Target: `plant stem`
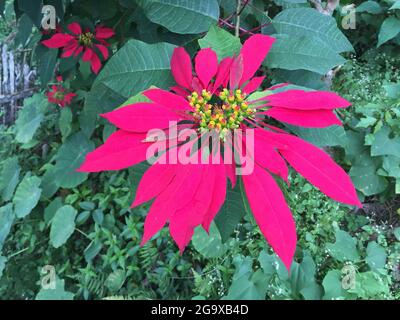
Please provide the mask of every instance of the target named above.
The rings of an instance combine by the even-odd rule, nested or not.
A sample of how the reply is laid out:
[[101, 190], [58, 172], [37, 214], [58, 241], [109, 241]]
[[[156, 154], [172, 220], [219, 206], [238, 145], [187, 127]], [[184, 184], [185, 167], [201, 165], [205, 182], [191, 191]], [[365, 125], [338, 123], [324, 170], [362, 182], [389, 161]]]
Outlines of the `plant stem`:
[[236, 37], [239, 37], [240, 33], [240, 15], [242, 10], [241, 9], [241, 0], [237, 0], [236, 17], [235, 34]]

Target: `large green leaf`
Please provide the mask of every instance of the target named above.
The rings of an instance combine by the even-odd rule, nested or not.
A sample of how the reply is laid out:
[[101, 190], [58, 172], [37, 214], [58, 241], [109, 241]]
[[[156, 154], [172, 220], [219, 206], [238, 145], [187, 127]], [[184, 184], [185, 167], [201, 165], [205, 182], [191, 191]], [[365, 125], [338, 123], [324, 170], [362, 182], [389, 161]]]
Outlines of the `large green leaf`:
[[1, 251], [5, 241], [11, 229], [15, 216], [13, 210], [12, 204], [11, 203], [1, 207], [0, 208], [0, 251]]
[[33, 137], [40, 125], [43, 119], [46, 106], [47, 106], [47, 100], [42, 93], [38, 93], [30, 98], [25, 99], [23, 108], [19, 111], [17, 120], [15, 125], [16, 133], [16, 140], [20, 143], [27, 143], [31, 141]]
[[378, 166], [375, 160], [370, 156], [369, 152], [363, 152], [358, 155], [353, 159], [352, 166], [349, 173], [356, 188], [364, 194], [364, 195], [369, 196], [383, 192], [387, 188], [388, 184], [387, 180], [383, 177], [377, 174]]
[[3, 13], [5, 8], [6, 0], [0, 0], [0, 15], [3, 16]]
[[380, 5], [375, 1], [365, 1], [358, 6], [357, 5], [356, 12], [359, 13], [366, 12], [372, 14], [378, 14], [382, 12], [382, 9]]
[[21, 11], [25, 12], [36, 26], [39, 26], [41, 22], [42, 16], [41, 9], [43, 4], [43, 0], [34, 0], [36, 1], [28, 0], [18, 0], [18, 7]]
[[326, 246], [328, 251], [331, 256], [338, 260], [342, 262], [350, 261], [355, 262], [359, 261], [359, 256], [356, 245], [356, 240], [350, 236], [347, 232], [341, 230], [337, 230], [335, 234], [336, 238], [336, 243], [328, 243]]
[[292, 70], [294, 71], [275, 69], [274, 72], [274, 78], [277, 83], [283, 83], [288, 82], [292, 84], [305, 87], [316, 90], [327, 90], [327, 84], [323, 81], [323, 77], [317, 73], [305, 70]]
[[5, 268], [5, 265], [7, 261], [7, 258], [3, 256], [0, 256], [0, 279], [1, 279], [3, 272]]
[[30, 174], [27, 174], [18, 186], [16, 190], [15, 194], [13, 198], [14, 209], [15, 213], [18, 218], [23, 218], [27, 216], [35, 208], [39, 201], [41, 194], [42, 190], [40, 187], [41, 183], [41, 179], [35, 176], [30, 176]]
[[19, 165], [17, 157], [12, 157], [4, 161], [0, 175], [0, 190], [1, 196], [4, 201], [9, 201], [12, 197], [14, 193], [16, 187], [19, 181], [19, 177], [21, 169]]
[[50, 49], [46, 48], [42, 45], [37, 47], [36, 52], [37, 57], [38, 55], [39, 61], [38, 68], [40, 80], [41, 84], [43, 88], [48, 85], [49, 81], [53, 78], [55, 66], [57, 61], [58, 49]]
[[322, 288], [316, 283], [315, 276], [316, 270], [316, 266], [312, 258], [306, 253], [301, 263], [293, 262], [291, 267], [290, 282], [293, 295], [294, 294], [297, 296], [302, 295], [305, 299], [310, 300], [317, 300], [321, 299], [322, 295]]
[[73, 300], [74, 296], [74, 294], [65, 290], [65, 286], [64, 281], [57, 278], [55, 281], [55, 288], [42, 288], [36, 296], [35, 300]]
[[396, 0], [390, 8], [389, 10], [393, 10], [400, 9], [400, 0]]
[[63, 138], [66, 138], [71, 133], [72, 129], [72, 121], [73, 117], [72, 112], [70, 108], [63, 108], [60, 112], [59, 124], [59, 128]]
[[240, 51], [241, 47], [241, 43], [239, 38], [234, 36], [228, 32], [223, 29], [216, 26], [212, 26], [206, 35], [202, 38], [198, 40], [199, 44], [201, 48], [210, 48], [214, 50], [217, 54], [219, 61], [226, 57], [232, 56], [236, 54]]
[[391, 136], [391, 131], [389, 127], [384, 127], [376, 133], [375, 138], [372, 144], [371, 149], [371, 155], [375, 156], [386, 155], [390, 155], [400, 157], [400, 137], [396, 137], [392, 138]]
[[232, 300], [264, 300], [268, 285], [267, 278], [260, 270], [254, 273], [252, 268], [253, 260], [249, 257], [236, 256], [234, 259], [235, 269], [236, 267], [235, 273], [232, 279], [232, 283], [227, 296], [223, 299]]
[[324, 128], [306, 128], [289, 125], [286, 126], [297, 135], [309, 142], [315, 145], [320, 147], [333, 146], [342, 146], [346, 145], [347, 141], [346, 132], [342, 126], [332, 126]]
[[390, 17], [386, 18], [383, 23], [379, 32], [378, 39], [378, 47], [382, 45], [384, 43], [396, 37], [400, 32], [400, 19], [392, 16]]
[[85, 173], [75, 171], [82, 163], [87, 153], [88, 153], [94, 149], [94, 143], [87, 138], [81, 131], [67, 138], [63, 145], [59, 149], [56, 156], [55, 177], [57, 184], [58, 185], [65, 188], [73, 188], [84, 182], [87, 178], [87, 174]]
[[272, 23], [278, 34], [287, 34], [296, 37], [308, 36], [309, 37], [314, 37], [322, 41], [334, 51], [338, 53], [354, 50], [351, 44], [337, 26], [336, 21], [331, 16], [325, 15], [312, 8], [294, 8], [292, 9], [288, 9], [283, 11], [274, 18]]
[[371, 269], [373, 271], [377, 271], [378, 269], [382, 269], [385, 267], [386, 263], [386, 259], [387, 257], [385, 249], [374, 241], [372, 241], [368, 243], [367, 250], [367, 256], [365, 260]]
[[326, 275], [323, 280], [322, 284], [325, 292], [324, 296], [324, 300], [336, 299], [344, 296], [345, 292], [342, 286], [341, 273], [339, 270], [330, 270]]
[[315, 72], [323, 75], [333, 68], [347, 61], [336, 52], [328, 45], [317, 38], [302, 36], [291, 36], [279, 34], [275, 36], [277, 39], [266, 59], [265, 62], [270, 68], [277, 68], [289, 70], [296, 70], [300, 69]]
[[220, 211], [215, 218], [215, 222], [222, 238], [224, 242], [230, 237], [233, 232], [238, 226], [239, 223], [246, 213], [247, 209], [245, 203], [247, 200], [243, 190], [242, 182], [238, 182], [235, 188], [228, 187], [226, 199], [224, 204]]
[[379, 159], [371, 157], [369, 147], [364, 146], [364, 134], [351, 131], [347, 131], [348, 144], [345, 146], [346, 156], [350, 159], [352, 166], [349, 173], [356, 188], [365, 195], [368, 196], [381, 193], [387, 188], [388, 184], [387, 180], [383, 177], [378, 175], [377, 171], [380, 164]]
[[165, 89], [174, 84], [170, 70], [170, 60], [175, 46], [167, 43], [147, 44], [138, 40], [130, 40], [110, 59], [95, 81], [90, 93], [87, 96], [85, 103], [84, 112], [80, 120], [82, 129], [89, 135], [93, 131], [97, 115], [114, 109], [124, 103], [127, 99], [148, 88], [153, 85]]
[[173, 32], [181, 34], [194, 34], [207, 31], [212, 24], [216, 24], [219, 17], [219, 5], [217, 0], [138, 0], [148, 19], [153, 22], [161, 25]]
[[64, 244], [69, 238], [73, 234], [75, 227], [75, 220], [77, 212], [72, 206], [67, 205], [58, 209], [51, 222], [50, 239], [50, 243], [54, 248], [58, 248]]
[[216, 223], [212, 223], [210, 227], [209, 234], [200, 226], [196, 228], [192, 239], [192, 243], [195, 249], [206, 258], [213, 258], [220, 257], [225, 254], [226, 250], [227, 250], [226, 246], [222, 242], [221, 236], [215, 224]]

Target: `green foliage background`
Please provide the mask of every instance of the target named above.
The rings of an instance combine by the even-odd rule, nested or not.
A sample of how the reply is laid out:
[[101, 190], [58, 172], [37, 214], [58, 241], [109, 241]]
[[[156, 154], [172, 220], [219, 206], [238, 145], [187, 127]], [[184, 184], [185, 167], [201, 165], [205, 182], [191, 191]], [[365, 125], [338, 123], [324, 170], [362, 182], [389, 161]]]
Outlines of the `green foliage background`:
[[[0, 128], [0, 298], [5, 299], [277, 299], [400, 299], [400, 239], [399, 216], [400, 170], [400, 59], [400, 0], [355, 1], [356, 28], [344, 30], [341, 23], [350, 9], [344, 0], [331, 17], [320, 13], [306, 0], [248, 1], [240, 13], [240, 37], [234, 35], [237, 2], [233, 0], [162, 1], [118, 0], [96, 1], [92, 0], [12, 1], [0, 0], [0, 39], [12, 47], [31, 51], [31, 64], [38, 69], [37, 93], [24, 101], [15, 125]], [[350, 174], [364, 203], [364, 209], [356, 211], [331, 201], [293, 172], [290, 173], [290, 188], [282, 186], [297, 223], [299, 243], [290, 276], [266, 243], [250, 213], [240, 185], [228, 193], [227, 200], [208, 236], [201, 228], [197, 229], [190, 247], [181, 256], [165, 228], [143, 248], [139, 246], [148, 205], [129, 210], [139, 178], [147, 166], [142, 164], [123, 171], [88, 175], [74, 171], [81, 163], [85, 154], [103, 142], [115, 130], [97, 115], [143, 98], [139, 93], [151, 85], [167, 89], [172, 83], [169, 62], [174, 46], [185, 46], [192, 55], [200, 48], [211, 47], [217, 52], [219, 59], [237, 53], [249, 32], [273, 35], [278, 39], [262, 67], [268, 76], [262, 87], [284, 82], [310, 90], [331, 88], [354, 103], [352, 107], [339, 114], [345, 126], [322, 129], [284, 128], [327, 150]], [[74, 20], [89, 26], [99, 22], [115, 29], [117, 34], [111, 41], [113, 54], [98, 76], [91, 74], [88, 65], [74, 58], [60, 59], [58, 51], [40, 45], [41, 4], [54, 4], [63, 27]], [[47, 102], [44, 92], [53, 81], [56, 64], [70, 90], [79, 94], [72, 106], [61, 110]], [[56, 289], [44, 289], [41, 285], [51, 266], [57, 275]], [[324, 75], [334, 73], [333, 79]]]

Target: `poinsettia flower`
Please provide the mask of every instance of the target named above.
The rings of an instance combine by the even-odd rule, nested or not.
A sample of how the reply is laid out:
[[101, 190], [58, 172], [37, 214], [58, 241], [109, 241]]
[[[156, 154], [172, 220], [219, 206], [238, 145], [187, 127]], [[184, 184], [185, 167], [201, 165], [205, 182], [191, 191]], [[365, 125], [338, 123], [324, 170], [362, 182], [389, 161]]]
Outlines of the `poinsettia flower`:
[[109, 51], [108, 47], [109, 45], [105, 40], [115, 35], [113, 29], [99, 25], [95, 27], [94, 32], [87, 28], [83, 31], [81, 26], [78, 23], [74, 22], [68, 25], [68, 29], [70, 33], [58, 32], [56, 33], [49, 39], [42, 41], [44, 45], [50, 48], [63, 48], [63, 52], [62, 57], [65, 58], [82, 54], [82, 60], [86, 62], [90, 62], [92, 71], [96, 74], [100, 71], [102, 64], [99, 55], [100, 53], [105, 61], [109, 56]]
[[[143, 93], [151, 102], [136, 103], [101, 115], [119, 129], [101, 146], [89, 154], [78, 171], [85, 172], [98, 172], [108, 170], [120, 170], [147, 160], [149, 147], [154, 143], [149, 140], [146, 134], [151, 129], [164, 129], [166, 141], [159, 150], [163, 157], [168, 158], [175, 152], [188, 152], [194, 157], [198, 156], [189, 147], [205, 135], [215, 132], [226, 145], [231, 132], [240, 128], [244, 133], [242, 144], [251, 151], [255, 164], [253, 173], [242, 176], [243, 185], [253, 214], [262, 233], [289, 270], [295, 252], [297, 239], [294, 218], [273, 175], [288, 181], [288, 163], [315, 186], [331, 198], [350, 205], [361, 206], [354, 187], [348, 175], [323, 150], [268, 123], [270, 118], [287, 123], [307, 127], [324, 127], [341, 123], [335, 114], [334, 109], [347, 107], [351, 103], [332, 92], [290, 90], [274, 93], [279, 86], [271, 88], [259, 99], [253, 99], [251, 94], [258, 89], [264, 80], [263, 76], [254, 76], [276, 39], [263, 35], [255, 35], [246, 40], [238, 56], [225, 58], [219, 63], [215, 52], [210, 49], [201, 49], [195, 58], [195, 68], [193, 73], [191, 58], [184, 48], [175, 48], [171, 61], [171, 70], [177, 84], [169, 91], [158, 89], [149, 89]], [[200, 225], [208, 231], [211, 223], [225, 201], [228, 180], [235, 186], [237, 178], [236, 164], [227, 164], [215, 162], [205, 164], [156, 162], [145, 172], [137, 190], [133, 208], [154, 199], [145, 221], [142, 244], [149, 240], [168, 222], [171, 235], [182, 252], [188, 244], [196, 227]], [[183, 144], [177, 144], [174, 137], [183, 133], [188, 128], [195, 129], [196, 137]], [[244, 136], [252, 130], [254, 134], [254, 146], [249, 146]], [[171, 122], [177, 122], [174, 135], [169, 128]], [[222, 154], [210, 152], [209, 157], [222, 157]]]
[[75, 93], [67, 92], [66, 88], [63, 87], [63, 80], [61, 76], [58, 76], [57, 79], [58, 83], [51, 86], [51, 90], [50, 91], [46, 93], [49, 102], [52, 103], [56, 104], [63, 108], [64, 107], [71, 104], [72, 100], [76, 95]]

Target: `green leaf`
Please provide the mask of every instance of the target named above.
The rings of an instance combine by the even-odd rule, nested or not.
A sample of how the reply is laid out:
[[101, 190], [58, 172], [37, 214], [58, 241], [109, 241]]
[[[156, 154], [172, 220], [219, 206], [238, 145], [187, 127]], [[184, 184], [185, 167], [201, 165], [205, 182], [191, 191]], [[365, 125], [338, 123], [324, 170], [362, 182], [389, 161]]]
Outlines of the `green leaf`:
[[355, 285], [355, 289], [349, 289], [349, 292], [356, 294], [358, 298], [365, 299], [369, 299], [373, 298], [378, 299], [382, 299], [382, 297], [388, 296], [390, 291], [389, 285], [388, 285], [387, 281], [383, 281], [379, 274], [371, 271], [360, 273], [356, 273]]
[[12, 197], [14, 193], [16, 187], [19, 181], [19, 177], [21, 169], [19, 165], [17, 157], [7, 158], [3, 163], [3, 166], [0, 175], [0, 190], [1, 196], [4, 201], [9, 201]]
[[400, 99], [400, 83], [388, 83], [382, 86], [385, 90], [386, 94], [389, 98], [396, 99]]
[[327, 84], [323, 80], [320, 74], [313, 72], [305, 70], [292, 70], [294, 71], [277, 69], [274, 72], [274, 78], [276, 81], [276, 83], [283, 83], [288, 82], [292, 84], [305, 87], [316, 90], [327, 90]]
[[315, 145], [320, 147], [333, 146], [345, 146], [347, 143], [347, 138], [345, 130], [342, 126], [332, 126], [324, 128], [308, 128], [298, 127], [290, 125], [286, 125], [291, 131], [305, 140]]
[[32, 32], [33, 25], [32, 21], [27, 14], [22, 14], [18, 21], [18, 31], [14, 39], [14, 43], [17, 45], [22, 45], [24, 48], [27, 44], [27, 42]]
[[18, 218], [23, 218], [27, 216], [35, 208], [39, 201], [41, 194], [42, 190], [40, 187], [41, 183], [41, 179], [35, 176], [31, 176], [27, 173], [17, 188], [13, 199], [14, 209], [15, 213]]
[[102, 224], [104, 220], [104, 214], [102, 210], [100, 209], [95, 210], [92, 214], [93, 220], [94, 220], [96, 224], [101, 225], [102, 225]]
[[65, 138], [71, 133], [72, 129], [72, 116], [73, 118], [72, 112], [70, 108], [62, 108], [61, 113], [60, 111], [59, 125], [60, 131], [63, 137], [64, 138]]
[[389, 10], [393, 10], [400, 9], [400, 0], [396, 0], [396, 2], [394, 2], [392, 6], [391, 6]]
[[7, 258], [3, 256], [0, 256], [0, 280], [3, 274], [4, 268], [5, 270], [5, 265], [7, 261]]
[[195, 249], [206, 258], [215, 258], [223, 256], [227, 250], [226, 246], [222, 242], [221, 236], [215, 224], [216, 223], [212, 223], [210, 227], [209, 234], [200, 226], [196, 228], [192, 239], [192, 243]]
[[393, 233], [395, 237], [399, 242], [400, 240], [400, 227], [398, 227], [394, 229]]
[[126, 275], [124, 270], [120, 269], [117, 269], [108, 276], [105, 282], [106, 287], [113, 293], [119, 290], [123, 285], [126, 279]]
[[326, 275], [323, 280], [322, 284], [325, 292], [323, 299], [325, 300], [336, 299], [344, 296], [345, 293], [342, 286], [341, 276], [341, 272], [338, 270], [330, 270]]
[[224, 299], [229, 300], [264, 300], [267, 289], [268, 283], [266, 280], [266, 278], [261, 271], [253, 273], [252, 266], [253, 260], [249, 257], [236, 256], [233, 262], [235, 265], [236, 270], [234, 275], [232, 279], [232, 283], [229, 289], [228, 294]]
[[339, 29], [335, 20], [331, 16], [325, 15], [312, 8], [294, 8], [285, 10], [280, 13], [273, 19], [272, 23], [278, 34], [286, 34], [295, 37], [300, 37], [304, 36], [316, 38], [320, 40], [334, 51], [338, 53], [354, 50], [351, 44], [341, 31]]
[[39, 58], [38, 71], [42, 88], [44, 88], [48, 85], [49, 81], [53, 78], [55, 66], [57, 61], [58, 49], [49, 49], [41, 45], [36, 48], [36, 54]]
[[301, 295], [307, 300], [317, 300], [321, 299], [322, 295], [322, 288], [316, 283], [315, 276], [316, 270], [316, 266], [312, 258], [306, 253], [301, 263], [293, 262], [291, 267], [290, 280], [291, 285], [292, 293], [296, 295]]
[[78, 132], [67, 138], [63, 145], [59, 149], [56, 156], [55, 177], [58, 184], [59, 185], [64, 188], [74, 188], [83, 182], [87, 179], [87, 175], [88, 174], [74, 171], [83, 163], [86, 154], [94, 149], [94, 143], [89, 140], [82, 132]]
[[274, 36], [278, 39], [274, 44], [264, 63], [271, 68], [277, 68], [289, 70], [296, 70], [300, 69], [315, 72], [324, 75], [330, 70], [339, 65], [344, 63], [346, 60], [337, 53], [331, 49], [328, 45], [316, 38], [306, 37], [305, 36], [297, 37], [279, 34]]
[[142, 7], [148, 19], [153, 22], [161, 25], [173, 32], [180, 34], [195, 34], [207, 31], [212, 24], [216, 24], [219, 17], [219, 5], [217, 0], [138, 0], [139, 5]]
[[369, 116], [366, 116], [366, 117], [361, 118], [359, 122], [356, 126], [356, 128], [367, 128], [373, 126], [377, 121], [377, 119], [373, 117]]
[[44, 112], [47, 105], [47, 99], [40, 93], [36, 94], [30, 98], [25, 99], [23, 108], [18, 112], [18, 116], [17, 120], [15, 124], [16, 134], [16, 141], [20, 143], [27, 143], [31, 141], [33, 137], [40, 125], [44, 117]]
[[0, 252], [10, 231], [15, 217], [13, 210], [12, 204], [8, 204], [0, 208]]
[[232, 56], [239, 53], [242, 45], [239, 38], [234, 36], [228, 32], [223, 29], [216, 26], [212, 26], [206, 35], [202, 38], [198, 40], [199, 45], [202, 49], [205, 48], [212, 48], [217, 54], [219, 62], [224, 58]]
[[50, 243], [54, 248], [58, 248], [64, 244], [69, 238], [73, 234], [75, 227], [75, 219], [78, 212], [72, 207], [67, 205], [58, 209], [52, 220], [51, 224], [50, 237]]
[[388, 175], [396, 178], [400, 178], [400, 158], [393, 156], [385, 156], [384, 158], [382, 168], [386, 171]]
[[238, 182], [234, 189], [227, 187], [227, 193], [225, 202], [219, 213], [216, 215], [215, 222], [220, 234], [223, 241], [224, 242], [229, 239], [234, 230], [237, 228], [239, 223], [245, 215], [246, 213], [245, 201], [247, 201], [243, 192], [242, 181]]
[[375, 138], [372, 144], [371, 149], [371, 156], [392, 155], [400, 158], [400, 137], [396, 137], [392, 138], [390, 137], [391, 131], [389, 127], [384, 127], [376, 133]]
[[92, 241], [89, 246], [85, 249], [84, 254], [84, 255], [86, 262], [90, 263], [99, 253], [101, 250], [103, 246], [102, 242], [98, 240], [94, 241]]
[[377, 271], [378, 269], [382, 269], [384, 268], [386, 264], [386, 260], [387, 256], [385, 251], [383, 247], [382, 247], [374, 241], [372, 241], [368, 243], [367, 250], [367, 256], [365, 260], [371, 269], [373, 271]]
[[388, 184], [387, 180], [383, 177], [377, 174], [378, 166], [382, 165], [377, 160], [371, 157], [369, 148], [364, 145], [364, 134], [354, 132], [349, 130], [347, 132], [348, 144], [345, 146], [346, 156], [350, 159], [352, 166], [349, 173], [356, 188], [365, 195], [368, 196], [381, 193], [387, 188]]
[[44, 212], [44, 221], [47, 223], [49, 223], [53, 218], [58, 210], [63, 206], [63, 202], [61, 197], [57, 197], [47, 206]]
[[388, 184], [387, 180], [383, 177], [377, 174], [378, 167], [374, 160], [368, 152], [363, 152], [358, 155], [355, 159], [349, 172], [349, 174], [357, 190], [361, 191], [365, 196], [369, 196], [383, 192], [387, 188]]
[[74, 296], [74, 294], [65, 290], [64, 286], [65, 288], [64, 280], [58, 279], [56, 279], [55, 288], [56, 289], [46, 289], [42, 288], [36, 296], [35, 300], [73, 300]]
[[4, 12], [6, 1], [7, 0], [0, 0], [0, 14], [2, 17]]
[[395, 17], [389, 17], [384, 20], [384, 21], [379, 32], [378, 38], [378, 42], [377, 47], [381, 46], [384, 43], [396, 37], [400, 32], [400, 19], [399, 19]]
[[358, 6], [357, 5], [356, 12], [359, 13], [366, 12], [372, 14], [378, 14], [382, 13], [382, 9], [380, 5], [375, 1], [365, 1]]
[[41, 22], [42, 16], [41, 9], [43, 4], [42, 0], [30, 1], [32, 0], [18, 0], [18, 9], [26, 13], [34, 24], [39, 27]]
[[[137, 94], [131, 97], [121, 105], [117, 108], [121, 108], [135, 103], [142, 102], [148, 102], [152, 101], [150, 100], [140, 92], [140, 93]], [[157, 88], [153, 86], [152, 86], [149, 88]]]
[[356, 245], [356, 240], [350, 236], [347, 232], [341, 230], [337, 230], [335, 234], [336, 239], [336, 243], [328, 243], [326, 246], [330, 255], [339, 261], [344, 262], [348, 261], [355, 262], [359, 261], [359, 256]]
[[59, 182], [56, 178], [56, 171], [55, 166], [51, 165], [48, 162], [45, 174], [42, 177], [42, 182], [41, 186], [42, 190], [42, 195], [47, 198], [51, 198], [57, 191], [60, 187]]
[[163, 89], [167, 89], [174, 84], [170, 69], [170, 60], [175, 46], [167, 43], [148, 44], [137, 40], [130, 40], [111, 58], [96, 79], [89, 94], [87, 95], [85, 103], [84, 111], [80, 119], [81, 126], [87, 135], [91, 134], [95, 127], [95, 122], [99, 114], [112, 110], [124, 103], [129, 98], [148, 88], [152, 85]]

